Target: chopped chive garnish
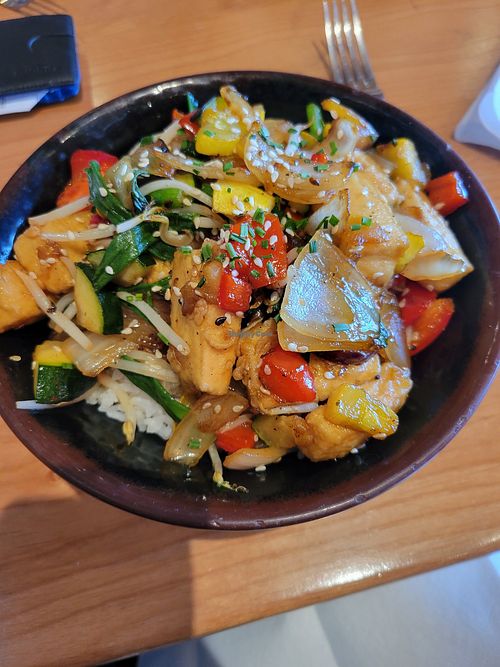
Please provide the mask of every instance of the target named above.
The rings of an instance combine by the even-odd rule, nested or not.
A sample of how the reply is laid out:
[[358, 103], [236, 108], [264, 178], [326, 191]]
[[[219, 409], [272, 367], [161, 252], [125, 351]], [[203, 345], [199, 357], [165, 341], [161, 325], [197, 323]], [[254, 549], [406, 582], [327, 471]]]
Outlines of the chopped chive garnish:
[[200, 171], [198, 169], [194, 168], [193, 169], [193, 174], [195, 175], [199, 175]]
[[325, 217], [326, 224], [331, 226], [334, 227], [339, 224], [339, 218], [333, 214], [326, 218]]
[[254, 231], [253, 227], [249, 227], [248, 230], [249, 235], [254, 238], [255, 236], [255, 229]]
[[288, 133], [291, 134], [296, 133], [299, 131], [294, 127], [292, 127], [288, 129]]
[[271, 262], [269, 260], [266, 264], [266, 269], [267, 273], [270, 278], [275, 277], [276, 275], [274, 268]]
[[212, 256], [212, 247], [208, 244], [206, 244], [202, 246], [201, 252], [201, 256], [203, 261], [208, 261]]
[[226, 243], [226, 248], [228, 252], [231, 259], [235, 259], [239, 257], [231, 243]]
[[255, 233], [261, 238], [265, 236], [265, 230], [261, 227], [259, 226], [255, 228]]
[[314, 170], [317, 172], [322, 172], [327, 170], [328, 169], [328, 165], [326, 164], [318, 164], [314, 166]]
[[209, 137], [214, 137], [215, 135], [215, 133], [213, 131], [209, 130], [205, 130], [204, 129], [203, 134]]
[[232, 192], [232, 188], [231, 187], [227, 187], [227, 192], [230, 193]]
[[241, 223], [240, 230], [240, 236], [245, 239], [248, 237], [249, 229], [248, 223]]
[[260, 276], [260, 272], [254, 269], [250, 271], [250, 275], [255, 278], [259, 278]]
[[269, 259], [273, 258], [273, 254], [271, 252], [270, 254], [266, 254], [261, 256], [261, 259]]
[[265, 239], [263, 239], [261, 243], [262, 247], [262, 248], [267, 249], [269, 246], [269, 240]]
[[178, 129], [176, 133], [178, 134], [176, 135], [184, 135], [184, 131], [181, 127], [180, 129]]
[[366, 226], [370, 226], [372, 223], [372, 219], [369, 217], [363, 216], [361, 219], [361, 225]]
[[233, 167], [233, 162], [231, 161], [224, 163], [223, 168], [224, 173], [226, 173], [232, 169]]
[[265, 216], [264, 212], [261, 208], [257, 208], [253, 216], [254, 220], [259, 223], [263, 223], [265, 218]]
[[351, 226], [351, 230], [356, 231], [361, 229], [361, 225], [359, 224], [352, 224]]
[[204, 165], [203, 161], [197, 160], [193, 160], [193, 164], [196, 166], [202, 166]]
[[279, 312], [274, 316], [274, 319], [278, 324], [281, 320], [281, 316]]
[[187, 102], [188, 112], [191, 112], [197, 109], [199, 104], [197, 100], [191, 92], [188, 92], [186, 96], [187, 98]]
[[219, 262], [223, 263], [226, 258], [226, 255], [222, 254], [220, 254], [215, 257], [215, 261], [219, 261]]
[[349, 325], [344, 323], [335, 323], [334, 322], [333, 327], [336, 333], [347, 331], [349, 330]]
[[330, 155], [334, 156], [338, 149], [336, 144], [334, 141], [330, 141], [332, 142], [329, 142], [330, 150]]
[[182, 254], [191, 254], [192, 250], [192, 247], [190, 246], [181, 246], [180, 249]]
[[315, 240], [310, 240], [309, 243], [309, 252], [313, 253], [317, 252], [317, 241]]
[[205, 276], [202, 276], [199, 281], [197, 285], [197, 288], [201, 288], [206, 283], [206, 279]]
[[353, 171], [356, 172], [359, 170], [361, 165], [358, 163], [354, 163], [353, 166]]
[[251, 242], [253, 247], [256, 247], [257, 245], [257, 241], [254, 239], [253, 238]]
[[201, 438], [191, 438], [189, 441], [189, 448], [194, 449], [199, 449], [201, 445]]
[[235, 241], [239, 243], [245, 243], [245, 238], [233, 232], [231, 232], [230, 236], [230, 240]]

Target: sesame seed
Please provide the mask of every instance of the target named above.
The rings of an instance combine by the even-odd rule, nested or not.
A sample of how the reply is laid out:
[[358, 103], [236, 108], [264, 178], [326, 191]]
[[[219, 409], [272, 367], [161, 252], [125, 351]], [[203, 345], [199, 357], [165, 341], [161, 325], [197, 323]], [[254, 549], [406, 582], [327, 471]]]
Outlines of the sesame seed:
[[9, 358], [11, 361], [18, 362], [22, 359], [20, 355], [11, 355]]
[[358, 454], [358, 450], [359, 451], [357, 448], [353, 448], [350, 452], [352, 454]]
[[208, 401], [209, 402], [205, 402], [202, 406], [203, 411], [204, 409], [208, 409], [212, 404], [212, 403]]
[[171, 291], [169, 287], [165, 292], [164, 300], [165, 299], [167, 301], [171, 300]]
[[156, 349], [154, 354], [157, 359], [161, 359], [163, 355], [159, 349]]
[[434, 208], [439, 211], [440, 210], [445, 206], [444, 202], [439, 202], [434, 205]]
[[264, 226], [264, 230], [267, 231], [271, 228], [271, 223], [269, 220], [265, 222]]
[[278, 239], [277, 235], [272, 235], [269, 240], [270, 244], [273, 245], [277, 243]]
[[129, 326], [134, 328], [138, 328], [140, 325], [138, 320], [134, 318], [130, 323]]
[[253, 196], [250, 196], [249, 199], [249, 203], [253, 208], [255, 205], [255, 201]]
[[186, 197], [184, 199], [183, 197], [182, 203], [186, 206], [190, 206], [191, 204], [191, 200]]
[[239, 272], [235, 269], [231, 271], [231, 275], [235, 277], [238, 277], [239, 276]]
[[55, 258], [51, 257], [50, 257], [46, 259], [46, 263], [49, 264], [54, 264], [58, 261]]
[[141, 168], [147, 168], [149, 165], [149, 161], [148, 159], [138, 160], [138, 167]]
[[404, 308], [406, 305], [406, 298], [405, 300], [404, 298], [400, 300], [398, 305], [399, 305], [400, 308]]
[[219, 414], [221, 412], [222, 408], [220, 404], [216, 404], [214, 408], [214, 412], [215, 414]]
[[232, 318], [230, 313], [227, 312], [225, 313], [226, 321], [229, 324], [231, 324]]
[[335, 376], [333, 372], [331, 371], [326, 371], [324, 374], [324, 378], [328, 380], [333, 379], [334, 379]]
[[288, 344], [288, 349], [292, 351], [297, 351], [298, 348], [296, 343], [291, 342], [291, 343]]
[[160, 285], [156, 285], [151, 288], [151, 292], [160, 292], [162, 288]]
[[202, 261], [200, 256], [198, 255], [193, 255], [193, 263], [197, 265], [200, 265]]
[[180, 297], [181, 295], [181, 291], [177, 286], [173, 286], [172, 289], [172, 290], [175, 295], [175, 296]]
[[37, 280], [37, 274], [31, 271], [27, 274], [32, 278], [32, 279]]
[[103, 187], [100, 187], [99, 189], [99, 193], [102, 197], [106, 197], [108, 193], [107, 189]]
[[241, 412], [244, 408], [244, 405], [239, 404], [232, 406], [232, 411], [236, 413], [237, 413]]
[[256, 473], [257, 472], [265, 472], [266, 470], [266, 466], [264, 465], [260, 465], [255, 468]]
[[383, 272], [375, 272], [372, 277], [375, 279], [382, 277], [384, 275]]
[[221, 189], [221, 187], [219, 183], [212, 183], [212, 187], [211, 185], [213, 191], [220, 191]]
[[264, 374], [267, 375], [271, 375], [271, 367], [270, 369], [269, 365], [265, 364], [263, 368]]
[[125, 335], [129, 335], [133, 333], [133, 332], [131, 327], [127, 327], [121, 330], [121, 334]]
[[76, 237], [74, 232], [70, 230], [69, 232], [68, 230], [68, 238], [72, 240], [74, 240]]
[[244, 316], [244, 312], [242, 311], [236, 311], [235, 314], [237, 317], [243, 318]]
[[124, 180], [125, 182], [129, 182], [133, 180], [134, 178], [134, 174], [131, 172], [129, 172], [129, 173], [125, 175]]
[[298, 352], [303, 353], [309, 352], [307, 351], [309, 350], [308, 346], [302, 345], [304, 346], [300, 346], [297, 348]]
[[263, 262], [261, 258], [257, 257], [255, 257], [254, 260], [253, 259], [255, 265], [261, 268], [263, 267]]
[[266, 395], [271, 395], [271, 394], [270, 390], [268, 390], [264, 387], [261, 386], [260, 389], [261, 393], [265, 394]]
[[114, 270], [111, 266], [107, 265], [104, 270], [109, 275], [114, 275]]

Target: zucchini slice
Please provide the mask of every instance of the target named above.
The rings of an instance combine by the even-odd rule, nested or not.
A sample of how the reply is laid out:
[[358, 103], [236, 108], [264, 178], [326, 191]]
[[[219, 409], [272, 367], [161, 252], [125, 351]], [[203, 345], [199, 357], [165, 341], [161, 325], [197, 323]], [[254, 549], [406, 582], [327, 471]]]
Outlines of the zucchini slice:
[[36, 347], [34, 353], [33, 379], [34, 383], [34, 398], [39, 403], [50, 404], [74, 400], [93, 386], [96, 378], [90, 378], [81, 374], [72, 363], [70, 358], [62, 351], [59, 341], [48, 340]]
[[292, 429], [286, 425], [286, 421], [279, 422], [279, 416], [267, 415], [260, 415], [253, 420], [252, 425], [254, 431], [263, 442], [270, 447], [275, 447], [285, 449], [291, 449], [296, 447]]
[[74, 294], [77, 311], [77, 320], [79, 325], [92, 332], [99, 334], [106, 334], [119, 333], [123, 327], [123, 316], [120, 302], [112, 292], [97, 292], [92, 283], [92, 271], [90, 266], [83, 264], [77, 264], [76, 270]]

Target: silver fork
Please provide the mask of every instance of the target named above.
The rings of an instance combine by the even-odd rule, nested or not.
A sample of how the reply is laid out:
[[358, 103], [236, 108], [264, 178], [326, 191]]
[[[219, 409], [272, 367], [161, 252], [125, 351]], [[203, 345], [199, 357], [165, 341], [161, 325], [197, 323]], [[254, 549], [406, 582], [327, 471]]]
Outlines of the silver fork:
[[0, 6], [10, 9], [16, 12], [27, 16], [32, 15], [58, 13], [64, 13], [63, 8], [52, 0], [0, 0]]
[[369, 60], [363, 37], [361, 22], [355, 0], [323, 0], [323, 6], [326, 41], [333, 80], [379, 97], [384, 96], [377, 84]]

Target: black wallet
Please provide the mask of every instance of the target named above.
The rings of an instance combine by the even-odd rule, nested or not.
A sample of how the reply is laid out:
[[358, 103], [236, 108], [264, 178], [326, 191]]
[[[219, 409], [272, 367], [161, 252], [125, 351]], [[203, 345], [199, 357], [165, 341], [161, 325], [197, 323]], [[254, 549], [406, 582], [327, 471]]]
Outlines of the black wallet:
[[67, 15], [43, 15], [3, 21], [0, 22], [0, 96], [47, 90], [46, 95], [41, 99], [40, 104], [45, 104], [62, 101], [78, 93], [80, 85], [80, 74], [76, 50], [74, 28], [72, 18]]

